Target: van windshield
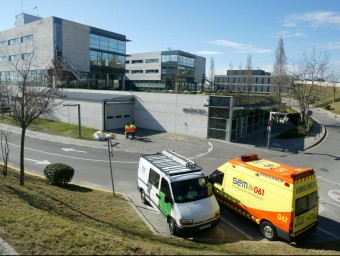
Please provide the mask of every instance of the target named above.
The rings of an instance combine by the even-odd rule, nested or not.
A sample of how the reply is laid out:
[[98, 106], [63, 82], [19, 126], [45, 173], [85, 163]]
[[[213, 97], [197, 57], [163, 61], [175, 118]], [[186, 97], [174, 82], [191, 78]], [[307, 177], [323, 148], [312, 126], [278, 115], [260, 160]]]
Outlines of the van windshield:
[[203, 199], [212, 196], [212, 190], [205, 177], [200, 177], [202, 178], [197, 178], [193, 179], [180, 181], [171, 183], [173, 193], [175, 202], [177, 203], [181, 203], [195, 201]]

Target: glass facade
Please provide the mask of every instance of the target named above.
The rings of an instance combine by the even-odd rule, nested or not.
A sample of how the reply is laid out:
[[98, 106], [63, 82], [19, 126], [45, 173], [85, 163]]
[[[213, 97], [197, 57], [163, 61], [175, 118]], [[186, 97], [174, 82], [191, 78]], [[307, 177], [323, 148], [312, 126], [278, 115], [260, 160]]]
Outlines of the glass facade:
[[264, 129], [266, 125], [266, 121], [269, 117], [269, 112], [265, 109], [271, 106], [275, 103], [273, 99], [269, 97], [230, 97], [210, 96], [209, 101], [208, 135], [208, 138], [212, 138], [230, 141], [234, 141], [240, 138]]
[[54, 18], [54, 22], [53, 27], [54, 25], [53, 36], [54, 47], [55, 53], [55, 57], [62, 57], [63, 48], [62, 31], [62, 20], [58, 18]]
[[166, 85], [166, 89], [169, 90], [183, 91], [184, 90], [193, 90], [195, 87], [194, 79], [195, 71], [195, 56], [179, 51], [168, 51], [162, 52], [161, 63], [161, 71], [162, 81], [164, 81]]
[[90, 34], [90, 74], [87, 75], [87, 83], [85, 86], [90, 89], [118, 89], [122, 87], [122, 79], [121, 79], [125, 72], [126, 52], [126, 38], [115, 38], [112, 32], [104, 35], [102, 30], [98, 30], [93, 28]]

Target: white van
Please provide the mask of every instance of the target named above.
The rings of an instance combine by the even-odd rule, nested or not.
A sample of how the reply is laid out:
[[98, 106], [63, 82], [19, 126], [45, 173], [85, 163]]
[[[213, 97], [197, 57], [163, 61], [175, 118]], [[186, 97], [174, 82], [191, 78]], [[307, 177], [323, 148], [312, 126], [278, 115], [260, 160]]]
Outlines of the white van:
[[139, 162], [138, 177], [137, 188], [141, 195], [142, 202], [146, 204], [150, 203], [160, 214], [164, 216], [169, 224], [169, 230], [172, 235], [182, 235], [191, 232], [210, 228], [218, 224], [220, 220], [220, 207], [212, 191], [212, 187], [198, 165], [194, 162], [172, 151], [164, 151], [161, 153], [142, 155]]

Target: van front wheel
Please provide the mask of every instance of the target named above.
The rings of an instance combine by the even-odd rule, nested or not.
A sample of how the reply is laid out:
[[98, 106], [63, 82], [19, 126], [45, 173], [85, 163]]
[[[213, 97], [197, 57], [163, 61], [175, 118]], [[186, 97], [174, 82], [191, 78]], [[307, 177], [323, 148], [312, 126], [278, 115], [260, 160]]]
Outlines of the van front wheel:
[[169, 226], [170, 234], [175, 236], [179, 235], [178, 234], [176, 227], [176, 224], [174, 219], [170, 219], [169, 222]]
[[140, 194], [141, 192], [141, 200], [143, 203], [144, 204], [148, 204], [144, 190], [141, 190]]
[[277, 239], [277, 235], [275, 227], [269, 222], [267, 221], [263, 221], [260, 226], [260, 230], [263, 236], [267, 239], [271, 241], [273, 241]]

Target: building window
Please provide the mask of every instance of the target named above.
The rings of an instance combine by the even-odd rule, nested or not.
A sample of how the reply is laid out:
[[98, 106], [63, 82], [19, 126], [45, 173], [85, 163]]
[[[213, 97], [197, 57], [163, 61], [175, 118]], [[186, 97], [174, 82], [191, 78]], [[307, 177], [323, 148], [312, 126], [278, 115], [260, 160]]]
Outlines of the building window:
[[143, 70], [132, 70], [131, 73], [134, 74], [139, 73], [143, 73]]
[[97, 66], [115, 68], [124, 68], [125, 58], [124, 56], [108, 53], [90, 50], [90, 60], [91, 66]]
[[159, 59], [147, 59], [146, 58], [145, 63], [158, 63], [159, 61]]
[[33, 57], [33, 53], [32, 52], [30, 53], [26, 53], [22, 54], [22, 59], [31, 59]]
[[8, 45], [10, 45], [19, 44], [20, 42], [19, 38], [14, 38], [16, 39], [12, 39], [8, 40]]
[[8, 57], [6, 56], [0, 56], [0, 62], [4, 62], [8, 60]]
[[127, 59], [125, 63], [127, 64], [130, 64], [130, 61], [128, 60]]
[[131, 72], [129, 70], [125, 70], [126, 75], [127, 74]]
[[126, 52], [126, 42], [121, 40], [116, 39], [98, 35], [90, 33], [90, 48], [105, 51], [118, 53], [123, 54], [127, 53]]
[[18, 55], [10, 55], [9, 57], [9, 61], [16, 61], [20, 59], [20, 54], [16, 54]]
[[133, 60], [132, 59], [131, 64], [134, 64], [143, 63], [143, 60]]
[[264, 84], [264, 78], [262, 78], [262, 84]]
[[0, 47], [7, 46], [7, 41], [1, 41], [0, 43]]
[[150, 70], [146, 70], [146, 73], [159, 73], [159, 70], [157, 69], [154, 69]]
[[21, 42], [24, 43], [30, 42], [33, 41], [33, 35], [29, 35], [27, 36], [21, 37]]

